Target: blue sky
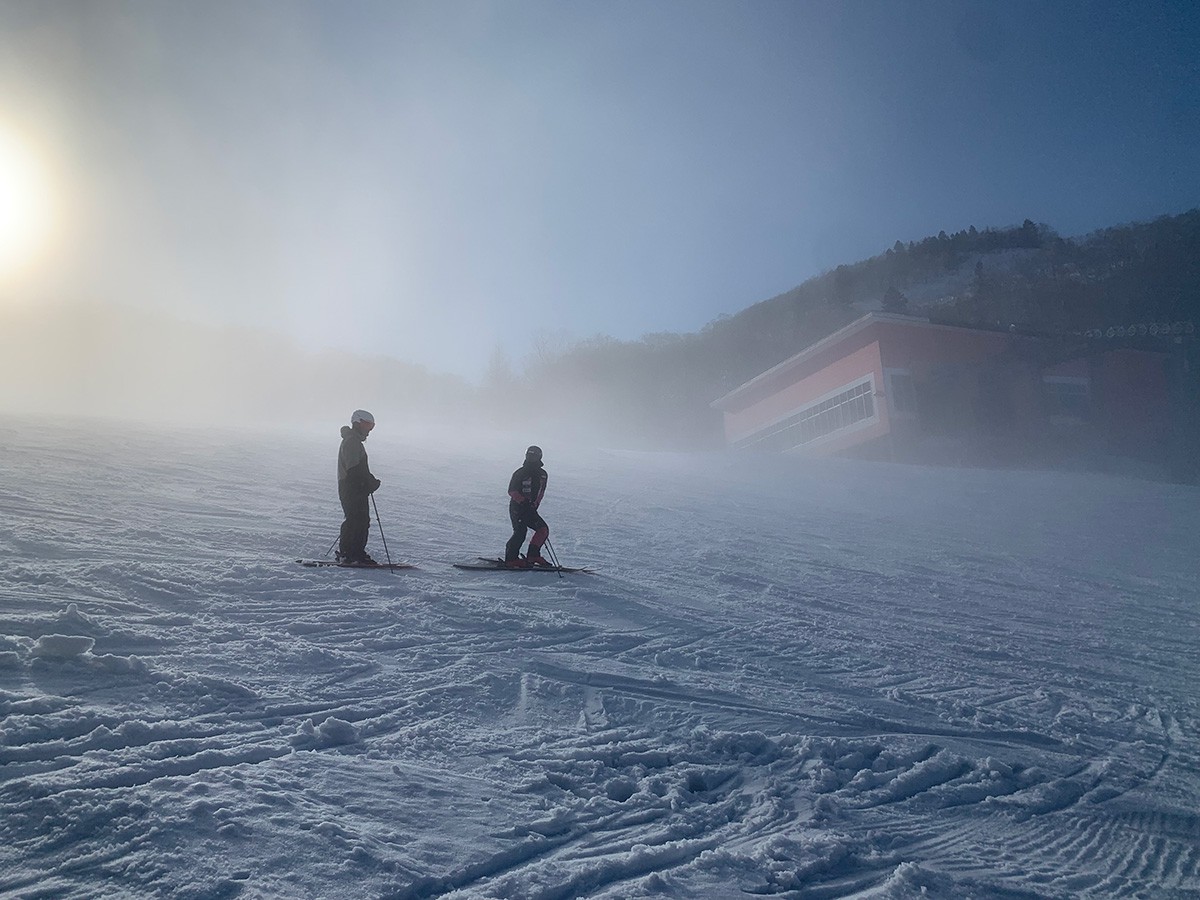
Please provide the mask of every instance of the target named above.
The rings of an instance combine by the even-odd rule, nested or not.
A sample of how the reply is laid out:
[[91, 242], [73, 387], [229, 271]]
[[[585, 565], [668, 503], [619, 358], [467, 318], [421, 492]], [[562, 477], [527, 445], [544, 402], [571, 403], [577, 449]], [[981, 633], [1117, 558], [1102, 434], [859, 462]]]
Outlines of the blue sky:
[[628, 339], [659, 331], [688, 331], [794, 287], [817, 273], [940, 231], [1044, 221], [1067, 236], [1200, 206], [1200, 16], [1194, 3], [1168, 2], [659, 2], [281, 2], [156, 3], [7, 1], [0, 5], [0, 123], [28, 136], [50, 162], [61, 191], [65, 235], [51, 264], [6, 289], [45, 302], [80, 298], [151, 306], [196, 319], [268, 327], [314, 347], [345, 347], [397, 356], [439, 370], [477, 377], [499, 346], [516, 362], [532, 350], [602, 333]]

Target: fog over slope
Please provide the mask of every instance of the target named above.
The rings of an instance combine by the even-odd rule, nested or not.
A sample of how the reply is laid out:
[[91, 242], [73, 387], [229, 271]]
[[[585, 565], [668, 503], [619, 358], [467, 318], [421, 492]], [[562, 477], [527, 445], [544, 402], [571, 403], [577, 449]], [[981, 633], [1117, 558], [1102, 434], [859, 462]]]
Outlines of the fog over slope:
[[369, 406], [384, 414], [450, 419], [472, 397], [465, 384], [453, 376], [431, 373], [420, 367], [375, 354], [305, 350], [274, 332], [246, 327], [207, 325], [128, 306], [101, 304], [66, 304], [58, 306], [13, 308], [0, 313], [0, 409], [21, 415], [49, 409], [65, 414], [140, 421], [203, 424], [314, 424], [344, 420], [355, 407]]

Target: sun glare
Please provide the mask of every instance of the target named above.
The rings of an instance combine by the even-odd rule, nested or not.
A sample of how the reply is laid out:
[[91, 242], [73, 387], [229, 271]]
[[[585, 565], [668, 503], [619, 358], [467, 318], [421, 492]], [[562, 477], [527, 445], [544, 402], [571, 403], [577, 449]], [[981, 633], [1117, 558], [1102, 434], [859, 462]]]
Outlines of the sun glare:
[[0, 126], [0, 279], [6, 279], [23, 271], [37, 260], [40, 252], [45, 249], [53, 227], [53, 207], [50, 182], [46, 167], [29, 145], [7, 130]]

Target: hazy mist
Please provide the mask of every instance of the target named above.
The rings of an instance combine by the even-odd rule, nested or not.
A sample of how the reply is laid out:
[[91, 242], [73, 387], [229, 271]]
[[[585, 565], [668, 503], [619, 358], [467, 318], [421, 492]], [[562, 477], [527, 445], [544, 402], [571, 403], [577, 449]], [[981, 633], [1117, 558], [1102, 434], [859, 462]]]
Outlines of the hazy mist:
[[[814, 274], [946, 228], [1049, 220], [1067, 234], [1187, 208], [1200, 203], [1200, 176], [1194, 164], [1196, 12], [1187, 4], [906, 2], [864, 5], [685, 2], [302, 2], [46, 1], [0, 6], [0, 129], [19, 137], [46, 176], [44, 203], [57, 222], [34, 267], [0, 281], [0, 305], [112, 302], [200, 323], [267, 329], [300, 347], [397, 358], [437, 371], [478, 379], [497, 347], [523, 361], [538, 330], [632, 340], [656, 331], [688, 332], [795, 286]], [[162, 389], [144, 386], [148, 404]]]
[[[610, 376], [558, 385], [530, 380], [534, 360], [518, 360], [503, 372], [492, 371], [476, 383], [381, 355], [332, 350], [314, 351], [268, 330], [241, 326], [214, 326], [127, 306], [59, 305], [0, 310], [0, 413], [31, 419], [85, 417], [123, 422], [227, 428], [296, 428], [334, 434], [356, 407], [372, 410], [388, 440], [417, 437], [491, 444], [506, 433], [518, 449], [531, 442], [572, 441], [627, 447], [683, 446], [685, 438], [663, 442], [660, 430], [650, 427], [652, 410]], [[564, 344], [543, 351], [548, 360], [570, 348]]]
[[[720, 431], [706, 404], [761, 366], [698, 358], [708, 345], [684, 341], [650, 361], [645, 335], [697, 333], [715, 319], [784, 293], [817, 274], [942, 230], [1046, 220], [1068, 235], [1200, 204], [1195, 84], [1198, 14], [1190, 4], [919, 2], [808, 4], [704, 2], [310, 2], [192, 3], [173, 0], [48, 0], [0, 5], [0, 252], [0, 296], [0, 409], [158, 420], [340, 422], [353, 407], [459, 426], [529, 424], [615, 442], [707, 446]], [[637, 364], [615, 373], [593, 365], [586, 352], [563, 364], [555, 356], [581, 342]], [[685, 430], [663, 414], [684, 407]]]
[[452, 376], [431, 374], [416, 366], [382, 357], [334, 351], [316, 352], [302, 349], [276, 333], [244, 327], [203, 325], [130, 307], [64, 306], [49, 308], [29, 308], [0, 314], [0, 409], [19, 414], [45, 413], [195, 424], [313, 424], [346, 418], [354, 407], [369, 406], [396, 416], [448, 419], [473, 399], [465, 383]]

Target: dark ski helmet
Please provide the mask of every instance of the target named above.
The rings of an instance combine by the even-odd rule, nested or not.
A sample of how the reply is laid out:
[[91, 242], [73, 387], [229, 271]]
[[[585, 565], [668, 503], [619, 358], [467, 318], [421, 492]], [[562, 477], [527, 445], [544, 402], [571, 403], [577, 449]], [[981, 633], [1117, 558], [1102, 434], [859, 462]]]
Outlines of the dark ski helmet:
[[528, 462], [541, 462], [543, 455], [542, 449], [538, 446], [532, 445], [527, 448], [525, 455], [525, 460]]

